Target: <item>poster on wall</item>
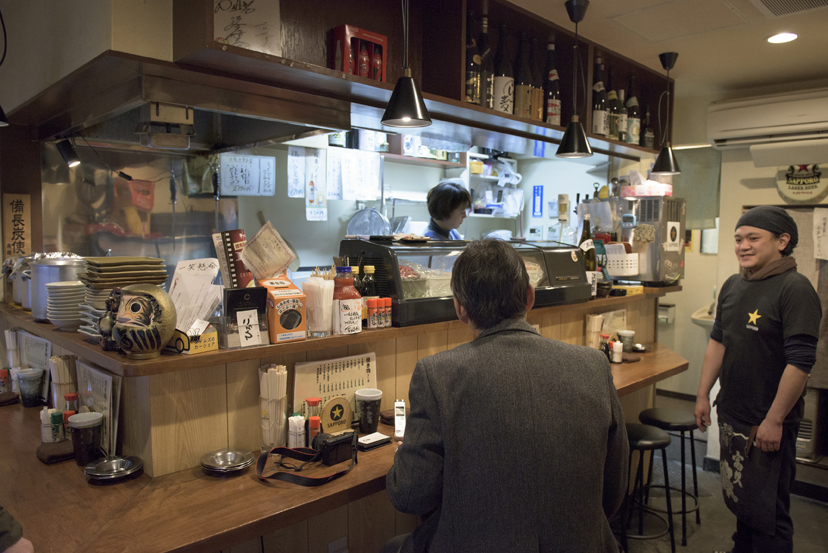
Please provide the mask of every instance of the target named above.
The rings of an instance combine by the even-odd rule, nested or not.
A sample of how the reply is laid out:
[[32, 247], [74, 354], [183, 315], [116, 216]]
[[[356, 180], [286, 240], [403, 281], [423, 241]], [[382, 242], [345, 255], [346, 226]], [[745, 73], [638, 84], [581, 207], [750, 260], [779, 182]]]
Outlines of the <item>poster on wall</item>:
[[31, 198], [30, 194], [3, 194], [2, 196], [3, 206], [2, 216], [3, 224], [3, 237], [5, 257], [16, 256], [23, 256], [32, 252]]
[[828, 195], [828, 179], [822, 177], [819, 164], [806, 164], [804, 165], [793, 165], [778, 168], [777, 179], [777, 189], [780, 196], [788, 203], [818, 203]]
[[828, 260], [828, 209], [824, 208], [815, 208], [813, 214], [813, 227], [814, 259]]
[[681, 248], [681, 241], [682, 237], [680, 233], [680, 222], [667, 222], [667, 235], [663, 250], [678, 252]]
[[542, 217], [543, 201], [543, 185], [537, 185], [533, 187], [533, 200], [532, 217], [537, 218]]
[[309, 221], [327, 221], [327, 193], [326, 181], [327, 175], [325, 150], [313, 148], [305, 148], [305, 196], [306, 218]]

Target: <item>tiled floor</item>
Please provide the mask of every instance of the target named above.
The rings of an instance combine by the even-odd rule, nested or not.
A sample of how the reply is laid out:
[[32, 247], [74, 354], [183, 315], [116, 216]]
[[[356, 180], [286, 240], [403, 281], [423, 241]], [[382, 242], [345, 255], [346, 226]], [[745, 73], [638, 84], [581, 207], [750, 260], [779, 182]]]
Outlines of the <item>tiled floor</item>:
[[[710, 553], [717, 550], [727, 551], [732, 545], [731, 537], [737, 521], [725, 504], [723, 499], [719, 473], [704, 472], [701, 467], [707, 444], [699, 438], [707, 437], [697, 431], [696, 451], [697, 473], [699, 485], [701, 524], [697, 526], [693, 513], [687, 515], [687, 547], [681, 547], [681, 515], [674, 516], [677, 553]], [[794, 539], [794, 552], [799, 553], [825, 553], [828, 549], [826, 545], [826, 526], [828, 522], [828, 504], [793, 495], [791, 509], [795, 532]], [[658, 539], [645, 541], [630, 540], [630, 553], [670, 553], [669, 535]], [[680, 486], [682, 468], [676, 439], [667, 452], [669, 476], [672, 486]], [[693, 402], [658, 396], [656, 404], [660, 407], [674, 407], [693, 411]], [[656, 453], [654, 477], [656, 483], [662, 482], [660, 456]], [[651, 500], [664, 506], [664, 494], [654, 491], [651, 495]], [[690, 464], [685, 467], [688, 489], [692, 490], [692, 476]], [[673, 507], [681, 505], [679, 495], [674, 492]], [[651, 533], [658, 530], [656, 524], [652, 523]]]

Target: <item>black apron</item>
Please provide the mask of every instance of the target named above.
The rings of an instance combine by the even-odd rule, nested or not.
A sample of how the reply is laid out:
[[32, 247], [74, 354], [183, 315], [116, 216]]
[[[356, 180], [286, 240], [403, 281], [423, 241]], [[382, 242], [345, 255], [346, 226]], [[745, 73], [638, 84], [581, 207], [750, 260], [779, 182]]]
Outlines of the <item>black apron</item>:
[[776, 506], [780, 474], [783, 458], [782, 451], [765, 452], [753, 442], [757, 428], [737, 420], [718, 409], [719, 436], [721, 449], [720, 454], [720, 469], [724, 499], [728, 507], [740, 521], [765, 534], [774, 535], [776, 531]]

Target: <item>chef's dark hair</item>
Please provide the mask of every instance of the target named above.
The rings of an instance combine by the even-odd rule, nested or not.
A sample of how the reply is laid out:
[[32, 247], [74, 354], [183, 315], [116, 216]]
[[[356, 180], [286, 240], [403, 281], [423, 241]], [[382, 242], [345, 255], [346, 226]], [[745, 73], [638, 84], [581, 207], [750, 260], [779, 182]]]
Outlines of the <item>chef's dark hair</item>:
[[523, 317], [526, 313], [527, 295], [529, 280], [523, 259], [507, 242], [493, 239], [471, 242], [459, 256], [452, 269], [451, 288], [454, 296], [467, 313], [474, 327], [479, 330], [488, 329], [507, 319]]
[[427, 195], [427, 205], [430, 216], [435, 220], [444, 220], [449, 218], [454, 210], [460, 207], [466, 208], [470, 208], [472, 204], [472, 200], [468, 191], [464, 186], [462, 179], [444, 179], [429, 191]]

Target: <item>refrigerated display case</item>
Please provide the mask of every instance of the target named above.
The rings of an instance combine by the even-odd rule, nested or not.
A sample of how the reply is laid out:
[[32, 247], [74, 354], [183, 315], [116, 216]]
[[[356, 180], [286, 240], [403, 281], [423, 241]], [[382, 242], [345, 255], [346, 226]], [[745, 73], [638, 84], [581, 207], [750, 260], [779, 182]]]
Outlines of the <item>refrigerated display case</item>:
[[[351, 263], [359, 262], [362, 266], [374, 265], [377, 290], [380, 296], [392, 298], [392, 325], [407, 326], [452, 320], [456, 317], [450, 285], [453, 264], [468, 243], [464, 241], [439, 241], [409, 242], [386, 240], [344, 239], [340, 246], [340, 256], [349, 258]], [[585, 301], [590, 298], [590, 286], [586, 278], [580, 249], [551, 242], [534, 244], [512, 241], [511, 245], [520, 253], [526, 264], [530, 279], [536, 290], [536, 306], [540, 307]]]

